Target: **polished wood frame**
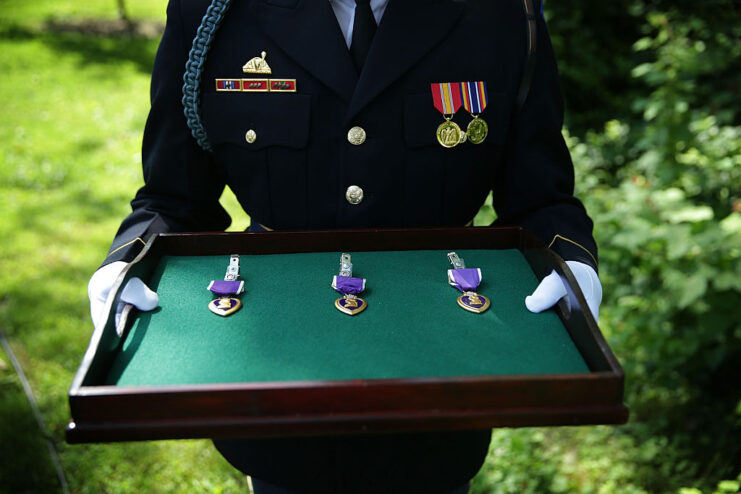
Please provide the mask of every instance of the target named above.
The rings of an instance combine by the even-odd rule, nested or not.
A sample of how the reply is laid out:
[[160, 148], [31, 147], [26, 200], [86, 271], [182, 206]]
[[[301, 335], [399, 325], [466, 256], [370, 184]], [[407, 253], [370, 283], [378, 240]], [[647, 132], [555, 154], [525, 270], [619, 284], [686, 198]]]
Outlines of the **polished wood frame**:
[[[591, 315], [571, 271], [561, 259], [521, 228], [437, 228], [433, 229], [380, 229], [249, 233], [167, 234], [153, 236], [138, 257], [124, 269], [113, 288], [117, 296], [109, 298], [106, 308], [109, 315], [107, 323], [94, 331], [91, 341], [68, 393], [72, 420], [66, 430], [69, 443], [215, 437], [254, 437], [537, 426], [597, 424], [623, 424], [629, 414], [623, 403], [624, 373]], [[540, 280], [554, 269], [568, 282], [568, 304], [564, 299], [555, 309], [591, 371], [583, 374], [480, 376], [474, 377], [278, 382], [168, 386], [101, 386], [123, 341], [113, 322], [120, 289], [133, 276], [148, 280], [162, 255], [284, 254], [305, 252], [452, 249], [519, 249]], [[124, 318], [121, 327], [130, 326]]]

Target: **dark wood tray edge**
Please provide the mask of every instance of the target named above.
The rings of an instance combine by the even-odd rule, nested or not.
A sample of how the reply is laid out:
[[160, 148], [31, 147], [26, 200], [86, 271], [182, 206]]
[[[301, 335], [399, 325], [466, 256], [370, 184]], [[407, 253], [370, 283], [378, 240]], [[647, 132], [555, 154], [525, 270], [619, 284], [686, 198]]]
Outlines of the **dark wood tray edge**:
[[66, 432], [67, 443], [74, 444], [96, 442], [213, 438], [305, 436], [349, 434], [384, 433], [399, 431], [470, 430], [504, 427], [565, 426], [596, 425], [619, 425], [627, 423], [628, 411], [624, 405], [608, 406], [589, 406], [545, 409], [537, 408], [439, 410], [411, 410], [404, 412], [388, 413], [348, 414], [341, 417], [323, 414], [249, 418], [224, 416], [209, 420], [144, 421], [88, 423], [79, 427], [72, 421]]

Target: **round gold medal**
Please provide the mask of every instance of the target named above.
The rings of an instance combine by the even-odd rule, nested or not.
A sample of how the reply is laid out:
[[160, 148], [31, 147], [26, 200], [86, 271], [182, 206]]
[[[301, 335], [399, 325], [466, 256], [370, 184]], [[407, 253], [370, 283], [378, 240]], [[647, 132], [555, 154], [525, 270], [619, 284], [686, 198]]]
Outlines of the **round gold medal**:
[[488, 126], [486, 122], [481, 118], [475, 117], [468, 125], [466, 133], [470, 142], [474, 144], [481, 144], [486, 138], [488, 134]]
[[436, 133], [438, 142], [445, 148], [450, 148], [454, 147], [460, 143], [462, 132], [460, 128], [456, 123], [446, 119], [437, 129]]

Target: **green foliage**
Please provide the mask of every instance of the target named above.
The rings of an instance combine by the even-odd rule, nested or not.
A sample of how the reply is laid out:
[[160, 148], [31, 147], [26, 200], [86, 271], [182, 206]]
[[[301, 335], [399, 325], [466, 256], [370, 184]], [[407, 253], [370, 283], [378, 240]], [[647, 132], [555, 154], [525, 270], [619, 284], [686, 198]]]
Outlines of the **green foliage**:
[[[84, 18], [112, 19], [116, 17], [115, 1], [83, 2], [61, 0], [28, 2], [17, 0], [2, 2], [0, 26], [0, 100], [3, 106], [0, 133], [0, 322], [27, 374], [51, 437], [59, 453], [73, 493], [128, 492], [245, 492], [246, 480], [215, 452], [209, 441], [195, 441], [71, 446], [64, 443], [64, 430], [69, 417], [66, 393], [92, 333], [85, 283], [99, 265], [141, 179], [140, 160], [141, 133], [148, 110], [149, 78], [158, 40], [126, 35], [94, 36], [72, 30], [52, 30], [45, 25], [50, 18], [59, 22]], [[61, 492], [43, 435], [36, 423], [12, 368], [0, 359], [0, 492]], [[162, 22], [166, 1], [132, 0], [126, 4], [133, 19], [156, 14]], [[229, 194], [226, 207], [233, 211], [237, 201]], [[237, 227], [244, 226], [243, 214]]]
[[[547, 2], [549, 25], [560, 57], [571, 132], [567, 139], [576, 165], [577, 191], [594, 220], [601, 260], [600, 275], [605, 290], [600, 324], [625, 368], [627, 397], [632, 419], [626, 427], [570, 430], [497, 431], [492, 452], [476, 486], [478, 492], [679, 492], [684, 493], [735, 492], [741, 463], [741, 390], [737, 376], [741, 375], [741, 102], [737, 97], [741, 74], [741, 11], [730, 1], [700, 3], [622, 0], [592, 4], [588, 10], [573, 1]], [[518, 448], [533, 461], [528, 465], [519, 464]], [[511, 443], [501, 448], [501, 438]]]
[[[737, 95], [741, 87], [741, 72], [739, 12], [738, 2], [731, 0], [711, 0], [700, 2], [689, 0], [616, 0], [586, 3], [582, 0], [545, 1], [546, 14], [554, 46], [557, 52], [566, 101], [568, 127], [574, 134], [581, 135], [589, 129], [598, 130], [610, 119], [634, 120], [636, 111], [647, 104], [647, 83], [655, 89], [665, 89], [671, 92], [683, 91], [683, 102], [677, 110], [703, 108], [726, 123], [738, 123], [741, 116]], [[661, 109], [665, 104], [654, 98], [652, 112]], [[635, 78], [648, 70], [648, 78]]]

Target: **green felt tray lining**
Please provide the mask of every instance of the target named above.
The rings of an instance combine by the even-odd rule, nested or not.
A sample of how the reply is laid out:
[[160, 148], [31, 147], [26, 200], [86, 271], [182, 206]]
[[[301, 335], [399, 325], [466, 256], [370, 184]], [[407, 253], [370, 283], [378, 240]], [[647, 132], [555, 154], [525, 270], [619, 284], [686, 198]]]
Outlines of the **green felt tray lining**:
[[485, 314], [471, 314], [458, 307], [456, 300], [459, 292], [447, 284], [447, 251], [386, 251], [353, 253], [354, 276], [367, 278], [367, 311], [352, 317], [338, 312], [333, 305], [339, 295], [329, 285], [337, 272], [340, 252], [275, 255], [242, 255], [240, 260], [245, 287], [242, 310], [226, 318], [211, 313], [206, 306], [213, 297], [205, 288], [212, 279], [222, 279], [229, 256], [163, 256], [150, 282], [161, 298], [158, 310], [139, 315], [113, 364], [106, 385], [163, 385], [247, 382], [400, 378], [532, 374], [588, 373], [589, 369], [554, 311], [534, 315], [526, 310], [523, 299], [537, 286], [537, 279], [518, 250], [459, 250], [469, 267], [481, 267], [484, 279], [479, 292], [491, 298], [492, 306]]

